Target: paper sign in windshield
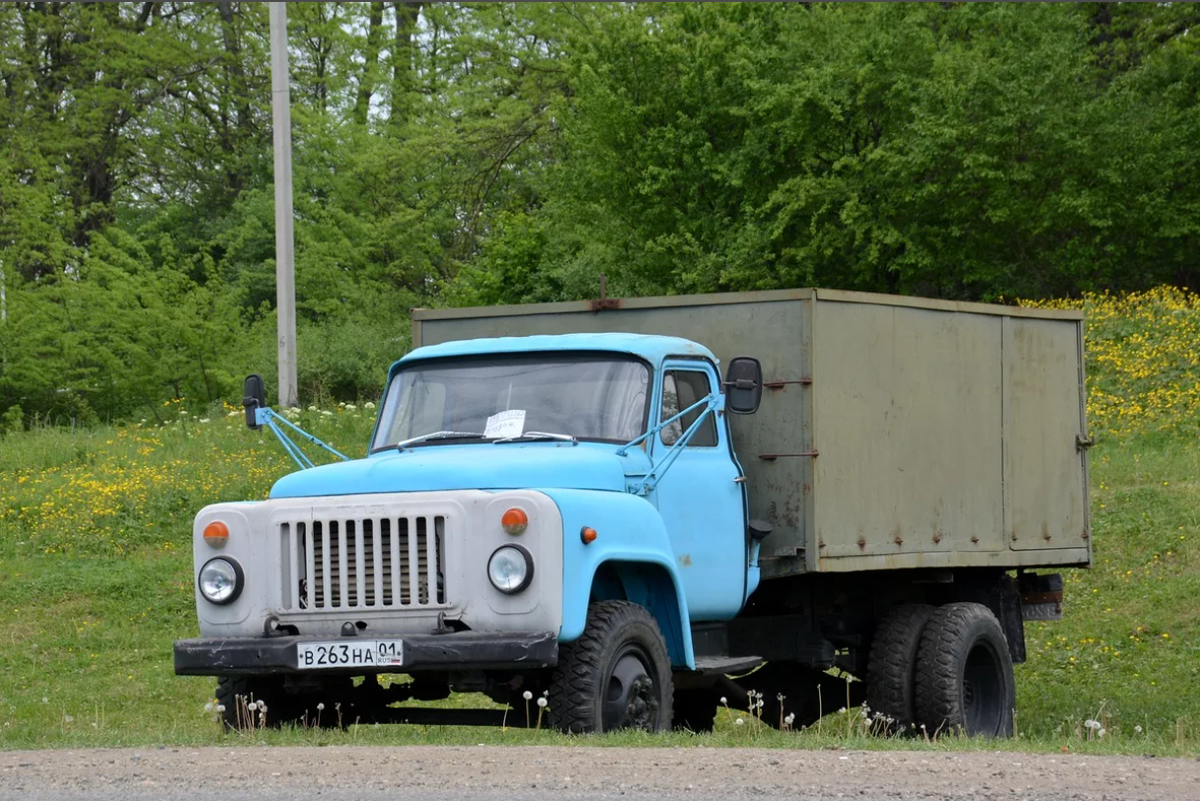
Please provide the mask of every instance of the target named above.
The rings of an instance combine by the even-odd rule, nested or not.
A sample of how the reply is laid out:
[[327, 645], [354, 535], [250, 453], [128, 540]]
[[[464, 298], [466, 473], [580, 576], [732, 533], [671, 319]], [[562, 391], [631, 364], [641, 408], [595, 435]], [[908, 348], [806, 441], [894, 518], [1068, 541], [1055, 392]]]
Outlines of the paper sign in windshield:
[[517, 437], [523, 433], [526, 410], [506, 410], [489, 417], [486, 422], [485, 437], [492, 438]]

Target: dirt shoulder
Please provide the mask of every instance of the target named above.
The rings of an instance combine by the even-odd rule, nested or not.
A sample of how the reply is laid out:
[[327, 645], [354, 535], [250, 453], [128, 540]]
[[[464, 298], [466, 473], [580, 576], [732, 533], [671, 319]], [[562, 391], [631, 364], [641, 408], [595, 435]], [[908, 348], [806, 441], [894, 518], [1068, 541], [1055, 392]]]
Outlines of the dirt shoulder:
[[203, 787], [206, 793], [227, 788], [236, 798], [252, 785], [275, 792], [316, 791], [323, 787], [371, 792], [397, 787], [441, 793], [450, 790], [472, 794], [548, 792], [556, 796], [578, 794], [776, 796], [798, 798], [868, 797], [874, 799], [1076, 799], [1192, 801], [1200, 797], [1200, 760], [1001, 753], [964, 753], [759, 750], [755, 749], [542, 747], [248, 747], [216, 748], [107, 749], [0, 753], [0, 790], [45, 794], [62, 791], [73, 795], [93, 790]]

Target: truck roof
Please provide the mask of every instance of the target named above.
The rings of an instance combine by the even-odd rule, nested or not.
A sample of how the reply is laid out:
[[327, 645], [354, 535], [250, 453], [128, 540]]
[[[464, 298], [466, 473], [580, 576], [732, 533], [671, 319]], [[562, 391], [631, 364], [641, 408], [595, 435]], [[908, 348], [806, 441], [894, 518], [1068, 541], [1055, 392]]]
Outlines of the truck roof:
[[515, 353], [567, 351], [593, 351], [626, 353], [641, 357], [654, 364], [659, 364], [665, 358], [673, 356], [698, 357], [718, 361], [711, 350], [693, 341], [677, 337], [628, 333], [574, 333], [570, 334], [467, 339], [416, 348], [396, 363], [401, 364], [417, 360], [499, 353]]

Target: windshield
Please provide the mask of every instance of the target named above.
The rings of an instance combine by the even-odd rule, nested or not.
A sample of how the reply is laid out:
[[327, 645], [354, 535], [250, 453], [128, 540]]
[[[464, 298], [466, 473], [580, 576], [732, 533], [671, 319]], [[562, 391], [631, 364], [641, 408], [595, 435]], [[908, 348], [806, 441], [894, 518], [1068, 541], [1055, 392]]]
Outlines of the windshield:
[[389, 386], [372, 451], [391, 447], [421, 437], [430, 437], [419, 444], [435, 445], [458, 441], [491, 440], [559, 434], [586, 440], [626, 442], [643, 434], [647, 414], [649, 367], [631, 357], [566, 354], [525, 354], [517, 356], [460, 359], [414, 364], [398, 372]]

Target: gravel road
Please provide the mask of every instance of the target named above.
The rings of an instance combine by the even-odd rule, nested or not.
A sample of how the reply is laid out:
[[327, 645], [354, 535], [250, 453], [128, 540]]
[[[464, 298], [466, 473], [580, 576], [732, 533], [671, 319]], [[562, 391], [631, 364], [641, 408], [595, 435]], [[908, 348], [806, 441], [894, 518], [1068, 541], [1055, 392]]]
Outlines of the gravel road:
[[164, 799], [171, 801], [321, 799], [370, 801], [412, 798], [424, 801], [556, 801], [560, 799], [676, 799], [724, 801], [747, 798], [832, 799], [853, 798], [862, 801], [989, 801], [993, 799], [1036, 801], [1197, 801], [1200, 797], [1200, 760], [996, 753], [818, 751], [688, 748], [506, 747], [375, 747], [281, 748], [227, 748], [0, 752], [0, 799], [88, 799]]

